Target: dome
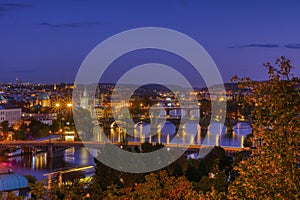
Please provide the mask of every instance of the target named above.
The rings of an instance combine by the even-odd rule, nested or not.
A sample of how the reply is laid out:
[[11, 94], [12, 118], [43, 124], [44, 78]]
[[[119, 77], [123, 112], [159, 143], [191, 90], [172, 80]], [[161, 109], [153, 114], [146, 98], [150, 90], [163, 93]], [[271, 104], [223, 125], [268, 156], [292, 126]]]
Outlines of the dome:
[[7, 103], [7, 101], [0, 93], [0, 103], [4, 103], [3, 104]]
[[46, 93], [38, 93], [37, 98], [40, 100], [49, 100], [50, 98], [48, 94]]
[[0, 191], [7, 191], [19, 189], [28, 187], [28, 182], [26, 178], [24, 176], [15, 174], [4, 174], [0, 175]]

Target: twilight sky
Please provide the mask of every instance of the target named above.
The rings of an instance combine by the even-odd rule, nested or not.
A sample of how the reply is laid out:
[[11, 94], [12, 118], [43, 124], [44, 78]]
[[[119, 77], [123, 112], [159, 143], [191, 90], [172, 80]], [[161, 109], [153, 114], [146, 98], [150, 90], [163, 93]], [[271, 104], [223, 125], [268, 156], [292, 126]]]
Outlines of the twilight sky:
[[[169, 1], [151, 0], [147, 1], [79, 0], [28, 1], [0, 0], [0, 82], [13, 82], [16, 77], [25, 82], [43, 82], [47, 83], [62, 82], [73, 82], [81, 63], [92, 49], [107, 38], [122, 31], [134, 28], [151, 26], [169, 28], [179, 31], [191, 37], [197, 41], [206, 49], [217, 65], [225, 82], [228, 82], [233, 75], [248, 76], [258, 80], [266, 80], [266, 74], [262, 64], [266, 62], [272, 62], [282, 55], [290, 58], [295, 69], [294, 74], [300, 76], [300, 1], [295, 1], [201, 1], [179, 0]], [[170, 56], [160, 55], [156, 52], [151, 54], [156, 60], [165, 59], [170, 60], [164, 62], [175, 66], [179, 64]], [[145, 56], [146, 53], [139, 53], [132, 57], [115, 63], [121, 65], [132, 65], [133, 60], [139, 60], [138, 56]]]

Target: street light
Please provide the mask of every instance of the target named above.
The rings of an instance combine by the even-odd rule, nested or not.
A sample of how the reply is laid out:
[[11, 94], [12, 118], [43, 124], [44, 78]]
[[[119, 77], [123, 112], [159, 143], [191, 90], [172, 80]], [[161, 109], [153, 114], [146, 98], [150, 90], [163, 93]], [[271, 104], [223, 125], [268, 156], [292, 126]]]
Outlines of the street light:
[[68, 121], [73, 121], [71, 120], [72, 116], [72, 112], [71, 114], [72, 106], [73, 106], [72, 103], [67, 103], [66, 105], [68, 109]]
[[67, 103], [67, 107], [70, 108], [72, 107], [72, 103]]
[[51, 135], [52, 131], [50, 129], [48, 133], [49, 145], [51, 142]]

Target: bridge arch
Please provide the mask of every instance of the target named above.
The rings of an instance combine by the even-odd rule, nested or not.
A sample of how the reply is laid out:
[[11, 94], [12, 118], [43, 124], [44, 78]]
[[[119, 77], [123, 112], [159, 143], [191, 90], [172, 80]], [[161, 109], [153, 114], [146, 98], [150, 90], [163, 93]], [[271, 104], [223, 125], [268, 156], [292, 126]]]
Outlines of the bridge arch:
[[177, 118], [181, 117], [185, 117], [187, 114], [187, 113], [185, 109], [175, 108], [170, 110], [169, 111], [169, 116], [172, 117], [179, 117]]
[[116, 120], [110, 124], [110, 128], [112, 129], [118, 126], [118, 124], [126, 124], [126, 122], [124, 122], [126, 121]]
[[200, 144], [201, 142], [201, 127], [199, 123], [190, 121], [191, 122], [186, 122], [183, 126], [183, 131], [182, 136], [183, 144]]
[[194, 110], [190, 110], [189, 113], [189, 117], [194, 118], [200, 118], [200, 110], [198, 109], [192, 109]]
[[227, 133], [230, 133], [237, 132], [236, 130], [241, 128], [245, 128], [247, 125], [247, 128], [251, 130], [251, 131], [247, 133], [250, 134], [252, 132], [253, 128], [252, 122], [253, 123], [251, 120], [245, 120], [241, 121], [236, 119], [227, 119], [225, 122], [226, 130], [227, 128]]
[[225, 125], [222, 123], [218, 122], [214, 122], [210, 124], [209, 123], [208, 129], [208, 133], [215, 134], [215, 135], [224, 134], [226, 133], [226, 129], [227, 129]]
[[139, 133], [140, 136], [138, 137], [147, 137], [149, 136], [151, 131], [150, 127], [150, 123], [149, 125], [148, 123], [143, 121], [141, 121], [137, 122], [134, 126], [134, 135], [136, 138]]
[[235, 125], [234, 123], [233, 130], [235, 134], [247, 135], [252, 133], [253, 129], [252, 124], [246, 122], [240, 121], [238, 121]]
[[201, 131], [201, 127], [199, 123], [195, 122], [191, 122], [193, 121], [189, 122], [186, 122], [183, 126], [183, 130], [184, 130], [186, 134], [191, 135], [191, 134], [195, 135], [199, 132]]
[[177, 132], [176, 129], [176, 125], [170, 121], [166, 121], [159, 123], [157, 126], [157, 140], [160, 144], [161, 142], [169, 144], [170, 142], [175, 136]]
[[155, 117], [165, 117], [167, 116], [167, 112], [164, 108], [160, 107], [156, 108], [158, 107], [151, 107], [150, 110], [150, 116]]
[[157, 129], [159, 133], [160, 133], [164, 136], [168, 135], [168, 134], [173, 136], [174, 135], [176, 134], [176, 125], [173, 123], [169, 121], [164, 121], [166, 122], [162, 122], [157, 125]]

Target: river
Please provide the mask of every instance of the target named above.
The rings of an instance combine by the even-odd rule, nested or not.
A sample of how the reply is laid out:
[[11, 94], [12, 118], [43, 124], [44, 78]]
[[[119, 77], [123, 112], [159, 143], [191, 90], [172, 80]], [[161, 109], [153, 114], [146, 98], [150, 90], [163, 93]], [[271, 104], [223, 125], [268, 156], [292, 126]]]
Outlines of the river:
[[[64, 151], [64, 157], [52, 159], [47, 159], [47, 153], [40, 153], [34, 156], [30, 155], [25, 155], [8, 158], [0, 155], [0, 172], [7, 172], [10, 167], [14, 173], [25, 175], [23, 174], [29, 174], [35, 176], [39, 180], [46, 178], [43, 174], [47, 173], [58, 170], [58, 169], [68, 167], [75, 167], [82, 166], [91, 165], [95, 166], [94, 158], [85, 148], [81, 147], [73, 147]], [[210, 126], [209, 131], [206, 137], [206, 141], [207, 141], [212, 145], [222, 146], [241, 147], [244, 140], [247, 134], [251, 133], [251, 127], [244, 123], [239, 123], [234, 128], [233, 134], [229, 136], [225, 134], [226, 132], [225, 128], [217, 124]], [[188, 124], [185, 128], [185, 137], [180, 140], [176, 141], [169, 139], [169, 143], [189, 143], [189, 137], [195, 128], [195, 124]], [[174, 128], [172, 124], [166, 124], [162, 131], [162, 137], [161, 142], [168, 142], [168, 136], [164, 131], [172, 134]], [[143, 134], [147, 134], [147, 127], [142, 129]], [[157, 137], [153, 137], [153, 143], [156, 139], [157, 142]], [[137, 132], [141, 131], [138, 125]], [[193, 142], [197, 144], [197, 139]], [[115, 142], [118, 138], [114, 138]], [[204, 138], [200, 141], [203, 142]]]

